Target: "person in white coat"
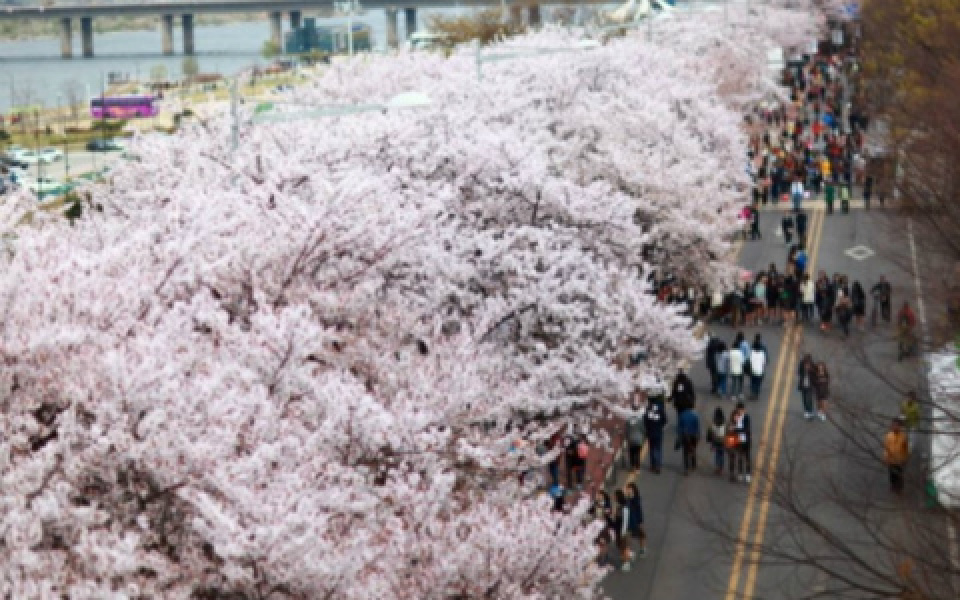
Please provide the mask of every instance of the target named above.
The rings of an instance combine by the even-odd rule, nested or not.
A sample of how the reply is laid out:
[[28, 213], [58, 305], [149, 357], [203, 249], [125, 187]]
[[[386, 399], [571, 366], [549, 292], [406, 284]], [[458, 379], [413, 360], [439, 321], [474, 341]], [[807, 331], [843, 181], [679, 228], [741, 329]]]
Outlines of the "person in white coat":
[[741, 349], [735, 345], [731, 347], [728, 354], [729, 368], [729, 374], [731, 383], [730, 390], [730, 394], [731, 400], [743, 397], [744, 364], [745, 358]]
[[761, 339], [761, 335], [757, 334], [751, 349], [749, 357], [751, 384], [751, 400], [758, 400], [760, 395], [761, 390], [767, 364], [767, 350]]
[[798, 176], [791, 185], [791, 194], [794, 211], [798, 213], [801, 209], [801, 204], [804, 197], [805, 190], [803, 181]]
[[805, 274], [801, 283], [801, 321], [809, 322], [812, 321], [814, 312], [816, 286], [809, 274]]

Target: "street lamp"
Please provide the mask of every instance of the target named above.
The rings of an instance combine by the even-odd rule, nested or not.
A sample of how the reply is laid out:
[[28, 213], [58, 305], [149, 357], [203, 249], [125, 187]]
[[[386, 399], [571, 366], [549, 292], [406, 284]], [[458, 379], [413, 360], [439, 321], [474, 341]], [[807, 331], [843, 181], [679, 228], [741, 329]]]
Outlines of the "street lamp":
[[353, 25], [353, 12], [359, 9], [359, 4], [358, 0], [348, 0], [339, 3], [339, 10], [347, 13], [347, 25], [348, 53], [351, 58], [354, 54]]
[[57, 99], [57, 113], [58, 117], [57, 119], [62, 127], [63, 131], [63, 136], [65, 179], [69, 179], [69, 152], [68, 137], [66, 133], [66, 128], [64, 124], [65, 120], [61, 114], [62, 102], [62, 96], [58, 94]]
[[6, 73], [9, 85], [9, 108], [12, 116], [14, 104], [15, 106], [15, 79], [13, 73]]

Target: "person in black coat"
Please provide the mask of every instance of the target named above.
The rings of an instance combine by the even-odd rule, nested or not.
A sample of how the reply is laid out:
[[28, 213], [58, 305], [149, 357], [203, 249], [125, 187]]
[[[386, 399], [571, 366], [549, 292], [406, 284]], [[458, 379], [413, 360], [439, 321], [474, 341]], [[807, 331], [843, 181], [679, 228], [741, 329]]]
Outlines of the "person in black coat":
[[644, 412], [644, 423], [649, 449], [651, 471], [657, 474], [661, 473], [662, 462], [662, 452], [664, 429], [668, 422], [662, 395], [652, 394], [648, 397], [647, 405]]
[[[750, 207], [750, 235], [752, 240], [762, 239], [762, 235], [760, 229], [759, 210], [755, 207]], [[767, 203], [765, 199], [763, 203]]]
[[808, 219], [806, 212], [799, 211], [795, 216], [797, 239], [802, 243], [804, 243], [807, 235]]
[[718, 394], [718, 377], [716, 360], [722, 341], [711, 335], [707, 344], [705, 352], [705, 360], [707, 369], [710, 375], [711, 383], [711, 394]]
[[737, 443], [733, 455], [734, 460], [731, 466], [731, 481], [740, 481], [749, 483], [751, 479], [751, 463], [752, 433], [750, 417], [746, 412], [744, 403], [739, 402], [730, 418], [729, 425], [737, 437]]
[[792, 237], [794, 226], [794, 222], [792, 216], [787, 214], [782, 217], [781, 228], [784, 238], [786, 244], [789, 245], [792, 241]]
[[681, 369], [679, 369], [671, 390], [670, 400], [673, 404], [678, 418], [683, 411], [695, 408], [695, 394], [693, 382], [689, 376]]

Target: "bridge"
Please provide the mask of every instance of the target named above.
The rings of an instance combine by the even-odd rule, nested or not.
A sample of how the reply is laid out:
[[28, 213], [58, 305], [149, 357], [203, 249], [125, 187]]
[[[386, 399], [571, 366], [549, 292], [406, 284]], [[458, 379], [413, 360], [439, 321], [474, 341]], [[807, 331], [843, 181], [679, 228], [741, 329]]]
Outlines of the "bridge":
[[[280, 48], [283, 43], [283, 15], [289, 15], [290, 28], [300, 28], [303, 11], [333, 10], [335, 0], [210, 0], [202, 2], [177, 2], [168, 0], [146, 1], [125, 0], [115, 3], [101, 3], [91, 0], [84, 2], [48, 2], [44, 4], [17, 4], [0, 6], [0, 20], [23, 19], [59, 19], [61, 56], [67, 59], [73, 57], [73, 20], [79, 19], [83, 57], [92, 57], [94, 53], [93, 19], [98, 17], [121, 16], [160, 16], [163, 54], [174, 55], [173, 34], [175, 20], [178, 16], [183, 32], [183, 53], [190, 56], [195, 52], [194, 15], [214, 13], [267, 13], [270, 26], [270, 40]], [[417, 8], [460, 7], [490, 7], [509, 6], [512, 21], [521, 21], [526, 9], [528, 25], [536, 26], [540, 25], [540, 0], [412, 0], [403, 9], [408, 35], [417, 30]], [[395, 0], [363, 0], [363, 9], [384, 9], [386, 14], [388, 46], [396, 48], [398, 44], [398, 16], [400, 8]], [[604, 4], [610, 0], [579, 0], [583, 3]], [[560, 3], [565, 0], [548, 0], [544, 3]]]

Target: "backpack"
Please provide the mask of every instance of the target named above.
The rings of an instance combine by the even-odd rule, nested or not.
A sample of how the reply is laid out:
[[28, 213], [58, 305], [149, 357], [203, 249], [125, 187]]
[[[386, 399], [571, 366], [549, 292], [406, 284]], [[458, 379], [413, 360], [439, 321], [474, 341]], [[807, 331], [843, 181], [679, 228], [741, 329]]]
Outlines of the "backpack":
[[586, 459], [589, 454], [589, 446], [584, 442], [582, 441], [577, 444], [577, 456], [582, 459]]

